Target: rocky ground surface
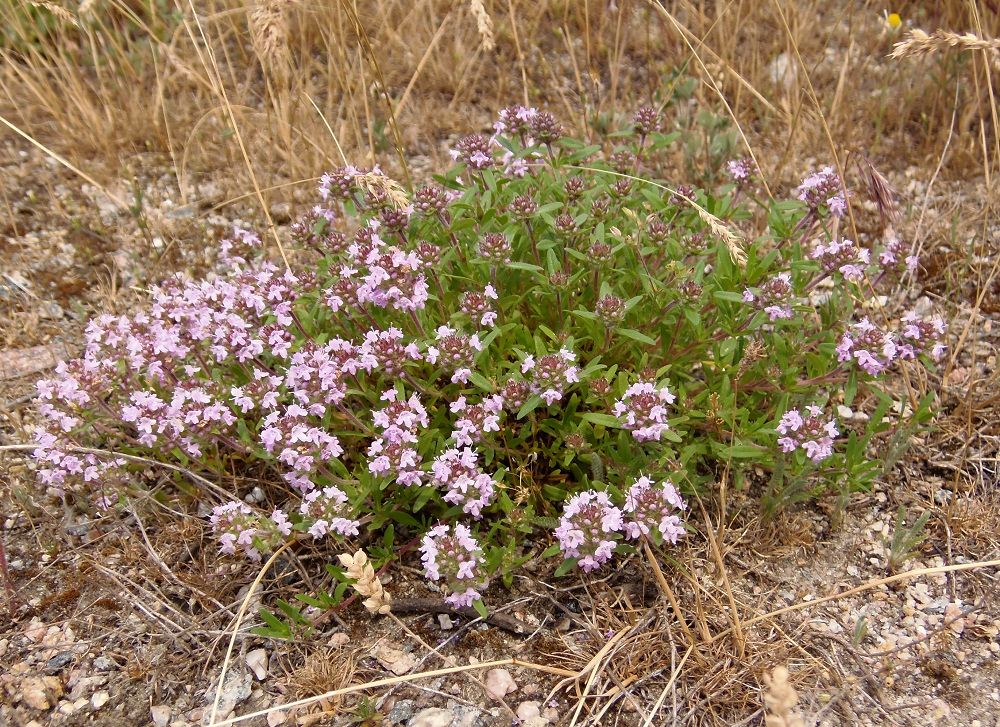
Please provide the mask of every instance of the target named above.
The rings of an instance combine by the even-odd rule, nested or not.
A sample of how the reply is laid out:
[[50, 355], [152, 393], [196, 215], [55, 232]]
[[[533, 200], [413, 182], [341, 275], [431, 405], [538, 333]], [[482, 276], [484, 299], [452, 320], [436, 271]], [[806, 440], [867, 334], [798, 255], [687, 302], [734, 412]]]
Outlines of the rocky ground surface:
[[[292, 643], [255, 636], [258, 603], [271, 605], [306, 573], [323, 571], [319, 558], [290, 561], [267, 578], [246, 612], [221, 691], [216, 688], [236, 614], [257, 572], [217, 557], [198, 513], [164, 514], [167, 499], [129, 514], [87, 519], [37, 490], [22, 451], [0, 452], [1, 533], [9, 574], [0, 625], [0, 723], [15, 725], [207, 725], [218, 695], [218, 720], [270, 709], [243, 724], [382, 724], [428, 727], [453, 725], [640, 724], [657, 707], [648, 724], [707, 724], [727, 708], [745, 724], [763, 723], [764, 676], [784, 664], [792, 674], [805, 724], [1000, 725], [1000, 604], [997, 568], [939, 572], [882, 583], [843, 598], [822, 599], [899, 574], [1000, 558], [1000, 497], [996, 491], [997, 433], [988, 415], [962, 395], [972, 381], [990, 379], [997, 343], [989, 322], [957, 306], [955, 331], [971, 321], [964, 352], [946, 378], [941, 402], [947, 416], [933, 440], [921, 440], [875, 491], [853, 498], [843, 516], [821, 503], [762, 524], [750, 499], [730, 504], [722, 572], [703, 546], [689, 542], [678, 555], [705, 593], [666, 570], [682, 602], [712, 613], [704, 622], [724, 627], [726, 581], [741, 622], [785, 608], [793, 609], [746, 626], [741, 644], [731, 636], [688, 652], [647, 566], [638, 556], [620, 571], [583, 584], [575, 578], [550, 579], [551, 563], [541, 562], [509, 592], [494, 585], [486, 602], [526, 625], [524, 636], [444, 613], [373, 618], [357, 607], [344, 609]], [[0, 445], [29, 442], [32, 381], [79, 347], [81, 329], [93, 311], [134, 307], [148, 285], [173, 270], [196, 274], [207, 264], [209, 246], [250, 208], [227, 204], [220, 189], [206, 181], [182, 200], [164, 159], [143, 159], [135, 181], [109, 184], [110, 198], [25, 145], [8, 142], [1, 151], [4, 221], [0, 233]], [[508, 664], [413, 680], [421, 672], [513, 657], [580, 675], [575, 679]], [[281, 704], [353, 685], [396, 677], [397, 683], [289, 710]], [[402, 568], [384, 585], [396, 596], [432, 596], [415, 571]], [[921, 543], [900, 541], [899, 507], [909, 523], [922, 511], [931, 512]], [[975, 426], [951, 432], [955, 418]], [[271, 209], [287, 222], [288, 208]]]

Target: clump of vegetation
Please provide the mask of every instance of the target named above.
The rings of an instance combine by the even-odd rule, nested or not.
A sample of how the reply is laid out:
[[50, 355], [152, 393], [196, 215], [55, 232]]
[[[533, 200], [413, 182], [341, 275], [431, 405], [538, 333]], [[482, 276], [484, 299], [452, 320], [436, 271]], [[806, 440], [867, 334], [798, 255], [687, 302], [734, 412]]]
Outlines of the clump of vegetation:
[[[492, 136], [467, 135], [454, 148], [455, 167], [411, 195], [376, 169], [341, 168], [322, 177], [319, 203], [291, 228], [290, 267], [272, 263], [258, 234], [240, 229], [220, 245], [217, 274], [203, 279], [171, 278], [153, 291], [148, 309], [129, 316], [101, 316], [88, 325], [86, 353], [38, 385], [40, 412], [47, 418], [34, 450], [40, 482], [82, 507], [116, 507], [138, 483], [128, 472], [133, 457], [155, 460], [210, 476], [247, 475], [270, 484], [264, 498], [238, 499], [216, 507], [210, 519], [223, 552], [259, 558], [293, 539], [354, 539], [373, 550], [375, 565], [419, 547], [427, 578], [444, 586], [454, 606], [477, 604], [492, 578], [509, 583], [516, 569], [551, 532], [558, 540], [546, 553], [565, 559], [558, 571], [598, 569], [642, 539], [661, 545], [684, 536], [685, 499], [713, 486], [725, 469], [738, 486], [759, 485], [766, 512], [829, 491], [842, 495], [867, 486], [880, 469], [870, 452], [883, 433], [925, 419], [929, 403], [895, 407], [888, 384], [911, 362], [941, 357], [944, 323], [911, 312], [889, 321], [875, 296], [918, 268], [896, 238], [872, 250], [838, 233], [851, 200], [840, 175], [830, 166], [807, 176], [789, 200], [769, 200], [759, 193], [754, 162], [731, 160], [724, 184], [704, 190], [666, 183], [658, 173], [678, 135], [664, 132], [656, 109], [639, 109], [631, 126], [592, 146], [567, 136], [555, 116], [529, 107], [503, 108]], [[837, 406], [868, 406], [867, 425], [852, 429], [836, 419]], [[755, 218], [767, 222], [753, 239], [743, 237]]]

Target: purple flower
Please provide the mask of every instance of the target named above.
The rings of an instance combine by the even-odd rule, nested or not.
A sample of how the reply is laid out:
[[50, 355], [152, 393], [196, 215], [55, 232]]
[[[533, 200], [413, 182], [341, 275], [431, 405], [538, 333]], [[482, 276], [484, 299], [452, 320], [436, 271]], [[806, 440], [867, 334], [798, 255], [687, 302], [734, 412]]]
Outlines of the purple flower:
[[300, 508], [300, 512], [307, 521], [311, 521], [308, 531], [315, 540], [333, 532], [344, 537], [357, 535], [360, 523], [346, 516], [349, 509], [345, 507], [348, 499], [345, 493], [335, 487], [326, 487], [321, 490], [317, 489], [304, 495]]
[[755, 166], [751, 160], [746, 158], [731, 160], [726, 163], [726, 172], [737, 186], [745, 186], [751, 179], [755, 170]]
[[478, 465], [477, 452], [469, 447], [445, 449], [432, 463], [433, 485], [446, 491], [443, 498], [446, 502], [462, 506], [463, 511], [477, 519], [481, 518], [483, 508], [490, 505], [494, 496], [494, 486], [492, 477], [481, 470]]
[[640, 476], [626, 493], [623, 509], [629, 519], [624, 525], [627, 537], [633, 540], [648, 534], [653, 530], [657, 530], [665, 540], [673, 544], [685, 533], [681, 520], [674, 512], [686, 510], [686, 505], [672, 484], [667, 481], [655, 486], [649, 477]]
[[926, 321], [914, 311], [909, 311], [901, 317], [901, 331], [899, 335], [899, 357], [906, 360], [912, 360], [921, 354], [927, 354], [935, 361], [939, 361], [947, 347], [940, 340], [947, 331], [944, 322], [938, 315]]
[[871, 376], [879, 376], [899, 355], [899, 348], [893, 335], [880, 329], [866, 317], [846, 330], [836, 348], [839, 361], [844, 362], [853, 360]]
[[793, 313], [790, 302], [794, 292], [790, 272], [781, 272], [758, 287], [756, 293], [749, 288], [745, 288], [742, 297], [743, 301], [765, 311], [772, 322], [781, 319], [792, 319]]
[[543, 355], [537, 361], [530, 354], [523, 359], [521, 367], [522, 373], [532, 372], [532, 381], [531, 388], [532, 392], [537, 394], [549, 405], [553, 404], [564, 396], [566, 385], [579, 382], [579, 368], [575, 365], [576, 355], [570, 349], [562, 348], [556, 353]]
[[486, 578], [478, 571], [485, 561], [481, 548], [467, 527], [461, 524], [457, 524], [450, 528], [445, 525], [439, 525], [431, 529], [423, 538], [420, 551], [426, 577], [433, 581], [443, 580], [452, 592], [445, 600], [456, 608], [469, 607], [481, 597], [480, 590], [486, 588]]
[[475, 357], [483, 347], [477, 334], [469, 335], [460, 332], [456, 329], [443, 325], [436, 330], [436, 345], [428, 347], [426, 357], [430, 363], [436, 364], [439, 358], [442, 364], [453, 370], [452, 383], [467, 382], [472, 372], [472, 368]]
[[667, 423], [667, 405], [672, 404], [676, 398], [665, 385], [661, 387], [647, 381], [640, 381], [630, 386], [625, 392], [622, 398], [615, 402], [612, 412], [633, 435], [635, 440], [641, 442], [654, 440], [659, 442], [663, 432], [670, 428]]
[[471, 317], [475, 325], [489, 328], [495, 325], [497, 314], [491, 302], [499, 299], [497, 293], [493, 285], [487, 284], [482, 293], [471, 291], [464, 293], [461, 299], [460, 310]]
[[834, 239], [826, 245], [819, 243], [814, 246], [810, 254], [811, 259], [816, 260], [826, 273], [840, 272], [845, 279], [852, 282], [859, 282], [864, 278], [865, 270], [871, 261], [869, 249], [859, 247], [856, 243], [846, 239], [838, 240]]
[[291, 527], [284, 512], [276, 509], [270, 519], [266, 518], [255, 512], [247, 504], [237, 501], [233, 501], [214, 507], [210, 519], [213, 531], [218, 537], [220, 545], [220, 552], [227, 555], [234, 555], [239, 547], [250, 560], [259, 561], [261, 557], [261, 552], [270, 552], [281, 544], [286, 536], [290, 533]]
[[500, 432], [499, 420], [503, 409], [503, 398], [499, 395], [493, 395], [484, 398], [480, 404], [468, 405], [464, 397], [460, 397], [450, 406], [451, 412], [460, 412], [461, 416], [455, 423], [455, 429], [452, 436], [458, 446], [470, 446], [479, 442], [487, 432]]
[[839, 432], [833, 420], [825, 418], [820, 407], [811, 405], [806, 407], [806, 416], [802, 415], [799, 410], [790, 410], [783, 415], [777, 426], [777, 430], [783, 436], [777, 441], [783, 452], [789, 453], [801, 448], [815, 464], [833, 455], [833, 443]]
[[808, 176], [795, 191], [797, 198], [806, 203], [810, 210], [810, 213], [815, 214], [822, 206], [826, 206], [831, 214], [841, 218], [846, 211], [846, 202], [843, 188], [839, 176], [834, 168], [830, 166], [825, 166], [819, 171]]
[[616, 540], [623, 528], [623, 520], [622, 511], [613, 505], [606, 493], [592, 490], [588, 490], [574, 496], [566, 503], [559, 525], [554, 532], [566, 558], [578, 558], [578, 564], [586, 573], [596, 569], [611, 559]]

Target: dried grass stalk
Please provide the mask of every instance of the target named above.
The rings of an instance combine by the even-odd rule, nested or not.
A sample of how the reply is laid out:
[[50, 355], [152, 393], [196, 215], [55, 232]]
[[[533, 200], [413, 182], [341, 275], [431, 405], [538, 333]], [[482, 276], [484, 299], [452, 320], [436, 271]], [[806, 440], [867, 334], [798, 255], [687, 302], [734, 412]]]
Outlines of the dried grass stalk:
[[481, 38], [481, 45], [483, 49], [487, 51], [492, 50], [495, 46], [495, 40], [492, 19], [486, 10], [483, 0], [470, 0], [470, 10], [476, 21], [477, 25], [477, 29]]
[[912, 29], [905, 38], [895, 44], [889, 57], [896, 59], [912, 57], [924, 57], [940, 51], [955, 50], [980, 50], [992, 55], [995, 60], [1000, 49], [1000, 39], [984, 39], [970, 32], [962, 34], [938, 29], [930, 34], [918, 29]]
[[767, 690], [763, 696], [765, 708], [765, 726], [770, 727], [805, 727], [805, 721], [795, 709], [798, 699], [797, 692], [789, 682], [789, 671], [783, 666], [777, 666], [770, 675], [763, 678]]
[[341, 554], [337, 557], [345, 569], [345, 574], [356, 582], [352, 585], [359, 594], [365, 597], [363, 604], [370, 613], [384, 615], [390, 613], [392, 600], [389, 593], [385, 591], [366, 555], [362, 549], [352, 555], [348, 554]]

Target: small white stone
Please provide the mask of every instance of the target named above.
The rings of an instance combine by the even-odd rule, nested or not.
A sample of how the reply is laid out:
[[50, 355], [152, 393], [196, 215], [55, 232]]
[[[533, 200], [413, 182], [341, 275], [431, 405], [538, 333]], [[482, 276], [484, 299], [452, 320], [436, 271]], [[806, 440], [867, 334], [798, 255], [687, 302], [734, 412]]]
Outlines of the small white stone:
[[278, 710], [267, 713], [267, 721], [268, 727], [277, 727], [285, 723], [287, 719], [287, 713], [281, 710]]
[[165, 705], [156, 705], [151, 708], [151, 716], [153, 724], [157, 727], [166, 727], [169, 721], [170, 715], [170, 708]]
[[97, 710], [104, 706], [109, 700], [110, 696], [107, 691], [101, 690], [93, 694], [91, 698], [91, 704], [94, 710]]
[[416, 714], [409, 722], [408, 727], [451, 727], [454, 721], [454, 716], [452, 712], [446, 709], [436, 708], [427, 708]]
[[485, 683], [485, 688], [488, 696], [495, 700], [499, 700], [508, 694], [517, 690], [517, 685], [508, 671], [503, 669], [492, 669], [487, 672]]
[[262, 680], [267, 676], [268, 670], [268, 655], [266, 650], [262, 648], [258, 648], [247, 653], [246, 658], [246, 663], [253, 672], [255, 676], [258, 680]]

